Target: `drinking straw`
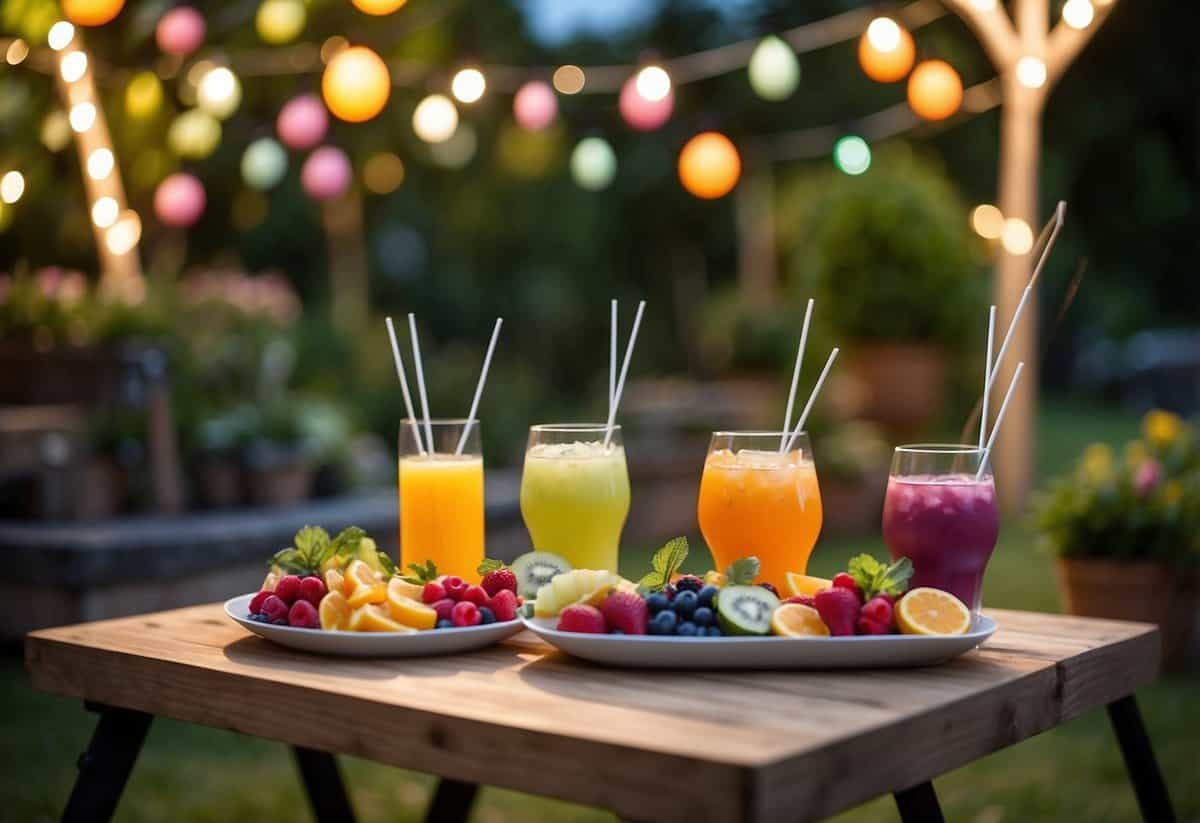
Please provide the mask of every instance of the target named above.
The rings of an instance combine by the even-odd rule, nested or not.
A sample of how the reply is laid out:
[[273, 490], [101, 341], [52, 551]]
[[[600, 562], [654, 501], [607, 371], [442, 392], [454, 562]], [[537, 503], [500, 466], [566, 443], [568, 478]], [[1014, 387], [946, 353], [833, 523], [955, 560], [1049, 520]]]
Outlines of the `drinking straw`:
[[642, 299], [639, 303], [634, 322], [622, 365], [619, 378], [617, 382], [607, 422], [604, 444], [605, 448], [609, 446], [613, 432], [616, 413], [621, 399], [626, 378], [646, 302]]
[[432, 431], [426, 386], [423, 374], [422, 360], [415, 321], [414, 313], [408, 313], [410, 335], [418, 381], [418, 387], [424, 420], [424, 424], [430, 455], [435, 454], [436, 451], [432, 436]]
[[1059, 201], [1055, 209], [1055, 213], [1039, 235], [1038, 245], [1041, 245], [1041, 240], [1048, 230], [1050, 233], [1030, 279], [1030, 285], [1035, 283], [1048, 259], [1049, 253], [1065, 219], [1066, 201]]
[[503, 319], [498, 317], [485, 355], [480, 375], [467, 419], [455, 451], [456, 456], [461, 455], [476, 414], [486, 380], [492, 356], [496, 345], [503, 321]]
[[990, 377], [992, 368], [992, 363], [996, 314], [996, 307], [993, 303], [990, 308], [987, 334], [983, 396], [980, 419], [979, 447], [981, 450], [985, 446], [987, 421], [989, 412]]
[[807, 304], [799, 345], [795, 362], [786, 408], [784, 424], [782, 430], [779, 451], [783, 453], [791, 426], [791, 420], [805, 346], [814, 304], [814, 300], [810, 298]]
[[980, 464], [976, 474], [975, 479], [980, 481], [990, 459], [990, 455], [1007, 408], [1023, 370], [1025, 364], [1022, 360], [1017, 366], [996, 418], [990, 437], [981, 457]]
[[426, 452], [421, 436], [419, 424], [415, 414], [401, 354], [394, 329], [392, 318], [388, 316], [385, 320], [397, 372], [407, 413], [413, 424], [415, 438], [419, 454], [423, 456]]
[[833, 348], [827, 361], [815, 384], [808, 400], [798, 419], [786, 448], [786, 452], [790, 452], [795, 446], [796, 442], [811, 411], [824, 382], [840, 350], [839, 347]]
[[618, 301], [614, 298], [611, 302], [610, 343], [610, 362], [608, 392], [608, 408], [611, 415], [613, 407], [616, 378], [617, 343], [618, 325]]

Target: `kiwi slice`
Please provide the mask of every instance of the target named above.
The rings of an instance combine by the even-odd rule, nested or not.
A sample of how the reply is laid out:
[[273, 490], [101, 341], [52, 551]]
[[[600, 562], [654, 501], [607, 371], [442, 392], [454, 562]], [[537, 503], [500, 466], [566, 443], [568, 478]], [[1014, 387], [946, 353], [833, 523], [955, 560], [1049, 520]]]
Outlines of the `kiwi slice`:
[[534, 551], [521, 555], [513, 561], [511, 568], [518, 581], [518, 594], [525, 598], [535, 598], [539, 588], [558, 575], [572, 570], [572, 566], [564, 558], [549, 552]]
[[722, 588], [717, 597], [717, 609], [719, 624], [728, 635], [765, 635], [770, 633], [770, 621], [772, 613], [780, 604], [779, 599], [765, 588], [755, 585], [739, 585]]

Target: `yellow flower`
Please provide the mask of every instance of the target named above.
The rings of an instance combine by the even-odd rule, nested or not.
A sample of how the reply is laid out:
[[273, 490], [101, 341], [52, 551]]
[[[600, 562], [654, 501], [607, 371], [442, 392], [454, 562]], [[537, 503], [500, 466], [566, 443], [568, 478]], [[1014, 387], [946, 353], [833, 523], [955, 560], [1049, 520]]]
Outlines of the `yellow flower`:
[[1161, 410], [1153, 410], [1145, 415], [1142, 425], [1144, 434], [1151, 443], [1159, 447], [1167, 446], [1175, 442], [1180, 436], [1184, 427], [1183, 421], [1175, 414]]
[[1110, 478], [1112, 471], [1113, 454], [1111, 448], [1105, 443], [1094, 443], [1086, 448], [1082, 456], [1080, 466], [1085, 478], [1094, 482], [1102, 482]]
[[1176, 504], [1181, 498], [1183, 494], [1182, 484], [1177, 481], [1171, 481], [1165, 485], [1163, 494], [1165, 503], [1169, 506]]

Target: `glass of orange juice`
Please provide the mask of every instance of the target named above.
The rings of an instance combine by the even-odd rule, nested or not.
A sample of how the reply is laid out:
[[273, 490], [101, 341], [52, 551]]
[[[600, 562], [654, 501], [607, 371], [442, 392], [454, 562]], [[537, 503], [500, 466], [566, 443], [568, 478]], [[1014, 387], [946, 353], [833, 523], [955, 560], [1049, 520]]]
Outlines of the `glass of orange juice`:
[[816, 470], [807, 433], [800, 433], [791, 444], [791, 451], [780, 450], [785, 436], [779, 432], [713, 432], [701, 480], [698, 507], [699, 526], [712, 554], [717, 570], [722, 571], [739, 558], [754, 555], [761, 563], [759, 579], [773, 584], [782, 592], [787, 591], [786, 572], [804, 573], [822, 526], [823, 512]]
[[478, 578], [477, 569], [485, 557], [484, 501], [484, 480], [479, 421], [471, 420], [462, 450], [458, 446], [468, 420], [433, 420], [428, 423], [433, 449], [429, 450], [425, 422], [405, 418], [400, 425], [399, 491], [401, 566], [432, 560], [440, 574], [456, 575], [471, 582]]

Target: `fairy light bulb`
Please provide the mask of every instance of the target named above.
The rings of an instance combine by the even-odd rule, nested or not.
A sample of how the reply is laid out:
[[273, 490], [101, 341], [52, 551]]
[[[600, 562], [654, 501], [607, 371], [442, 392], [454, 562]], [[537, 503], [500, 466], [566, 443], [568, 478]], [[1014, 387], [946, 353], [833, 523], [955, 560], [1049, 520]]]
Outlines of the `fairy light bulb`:
[[917, 115], [925, 119], [934, 121], [946, 119], [958, 111], [963, 99], [963, 85], [960, 77], [953, 67], [941, 60], [928, 60], [918, 64], [909, 77], [907, 88], [907, 96], [910, 106]]
[[881, 52], [890, 52], [900, 47], [901, 37], [901, 30], [899, 26], [893, 19], [886, 17], [879, 17], [872, 20], [866, 31], [867, 40], [872, 47]]
[[102, 147], [94, 150], [89, 154], [86, 163], [87, 172], [90, 178], [98, 181], [106, 179], [112, 172], [115, 164], [113, 152], [109, 148]]
[[439, 143], [450, 139], [458, 128], [458, 112], [452, 101], [444, 95], [435, 94], [428, 96], [419, 102], [414, 111], [412, 121], [414, 131], [421, 140], [430, 143]]
[[579, 186], [589, 191], [599, 191], [608, 187], [614, 180], [617, 170], [617, 157], [610, 144], [601, 137], [589, 137], [580, 141], [572, 152], [569, 163], [572, 177]]
[[980, 11], [988, 12], [994, 10], [997, 5], [997, 0], [971, 0], [971, 3], [974, 8]]
[[1004, 229], [1004, 220], [1002, 212], [994, 205], [985, 203], [976, 206], [971, 215], [971, 224], [976, 233], [984, 239], [993, 240], [1000, 238]]
[[97, 113], [95, 105], [87, 100], [76, 104], [71, 107], [69, 114], [69, 122], [72, 129], [77, 133], [82, 133], [90, 129], [95, 122]]
[[79, 80], [86, 72], [88, 65], [87, 55], [81, 51], [71, 51], [63, 56], [60, 63], [60, 73], [64, 81], [68, 83], [73, 83]]
[[406, 4], [407, 0], [351, 0], [352, 3], [358, 10], [371, 15], [380, 16], [390, 14], [399, 9]]
[[1047, 68], [1043, 60], [1034, 56], [1025, 56], [1018, 59], [1015, 70], [1018, 82], [1025, 87], [1033, 89], [1041, 88], [1045, 84], [1047, 77]]
[[912, 68], [915, 58], [915, 44], [910, 33], [890, 17], [877, 17], [870, 23], [860, 39], [858, 53], [860, 64], [864, 71], [871, 79], [884, 83], [896, 82], [904, 78]]
[[110, 196], [102, 196], [95, 201], [92, 207], [91, 214], [92, 221], [97, 228], [106, 229], [111, 226], [117, 221], [119, 214], [119, 206], [116, 200]]
[[681, 183], [688, 192], [701, 199], [714, 199], [722, 197], [735, 187], [741, 175], [741, 159], [734, 144], [725, 135], [715, 132], [704, 132], [690, 139], [683, 148], [678, 159], [678, 173]]
[[1003, 249], [1011, 255], [1024, 255], [1032, 249], [1034, 239], [1031, 227], [1023, 219], [1013, 217], [1004, 221], [1000, 237]]
[[13, 66], [18, 65], [28, 57], [29, 51], [28, 45], [22, 38], [15, 38], [9, 45], [5, 52], [5, 62], [9, 65]]
[[752, 54], [747, 69], [750, 86], [758, 96], [768, 101], [781, 101], [792, 95], [797, 88], [800, 78], [800, 66], [794, 51], [780, 38], [773, 36], [766, 36], [756, 47]]
[[1070, 27], [1081, 30], [1087, 28], [1094, 20], [1095, 11], [1090, 0], [1068, 0], [1062, 10], [1062, 19]]
[[486, 79], [481, 71], [476, 68], [464, 68], [456, 73], [452, 79], [451, 90], [454, 97], [461, 102], [468, 104], [473, 103], [481, 99], [486, 89]]
[[105, 242], [110, 253], [120, 256], [133, 250], [137, 245], [141, 237], [142, 227], [140, 216], [134, 210], [126, 210], [106, 232], [105, 237]]
[[26, 185], [25, 180], [20, 171], [12, 170], [0, 177], [0, 201], [6, 204], [14, 204], [21, 198], [25, 191]]
[[375, 52], [365, 46], [353, 46], [339, 51], [327, 64], [322, 76], [321, 91], [326, 107], [338, 118], [347, 122], [358, 123], [370, 120], [381, 112], [389, 99], [391, 87], [390, 75], [386, 64]]
[[51, 49], [55, 51], [60, 51], [68, 47], [76, 35], [74, 27], [71, 23], [64, 20], [60, 20], [52, 25], [48, 32], [47, 41]]
[[197, 104], [200, 109], [219, 119], [227, 119], [235, 112], [242, 99], [241, 84], [237, 77], [229, 68], [222, 66], [211, 70], [202, 77], [197, 87]]
[[65, 17], [76, 25], [89, 26], [101, 26], [113, 20], [120, 12], [124, 6], [125, 0], [61, 0], [62, 9]]
[[552, 78], [553, 87], [560, 93], [566, 95], [572, 95], [580, 93], [584, 88], [586, 81], [586, 75], [581, 67], [571, 64], [565, 64], [556, 69]]
[[659, 65], [649, 65], [642, 68], [636, 75], [635, 84], [638, 95], [648, 102], [657, 102], [663, 100], [670, 94], [672, 86], [670, 75]]
[[863, 138], [853, 135], [840, 138], [835, 145], [833, 154], [835, 164], [843, 173], [853, 176], [860, 175], [869, 169], [872, 157], [869, 145]]

